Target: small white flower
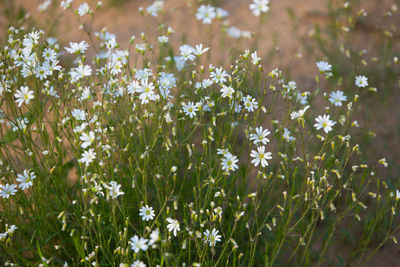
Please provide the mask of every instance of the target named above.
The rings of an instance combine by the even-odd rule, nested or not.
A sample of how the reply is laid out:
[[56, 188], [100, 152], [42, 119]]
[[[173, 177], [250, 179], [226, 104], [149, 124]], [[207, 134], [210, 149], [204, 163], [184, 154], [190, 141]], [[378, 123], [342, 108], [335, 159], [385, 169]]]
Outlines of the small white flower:
[[7, 183], [6, 185], [0, 185], [0, 195], [2, 198], [6, 198], [8, 199], [11, 195], [15, 195], [15, 194], [17, 191], [17, 185], [15, 184], [11, 184], [11, 185]]
[[209, 47], [207, 47], [203, 48], [203, 44], [197, 44], [195, 47], [195, 48], [193, 52], [196, 56], [199, 56], [205, 53], [209, 50]]
[[164, 3], [163, 1], [155, 1], [154, 3], [146, 8], [146, 11], [152, 16], [157, 17], [158, 13], [162, 11]]
[[249, 5], [250, 9], [255, 16], [259, 16], [261, 13], [265, 13], [269, 11], [269, 5], [268, 7], [269, 1], [270, 0], [253, 0], [253, 3]]
[[76, 82], [83, 78], [91, 75], [92, 74], [92, 70], [90, 66], [88, 65], [80, 65], [76, 68], [72, 68], [69, 73], [71, 77], [71, 82]]
[[221, 89], [220, 88], [221, 96], [224, 98], [228, 98], [232, 99], [233, 95], [235, 91], [232, 87], [223, 85]]
[[169, 232], [173, 232], [173, 235], [176, 236], [178, 231], [180, 231], [180, 226], [179, 221], [176, 220], [171, 218], [167, 218], [167, 222], [168, 222], [167, 228]]
[[95, 139], [95, 135], [93, 131], [90, 131], [88, 134], [84, 133], [82, 133], [82, 134], [80, 138], [80, 139], [83, 143], [82, 142], [81, 147], [85, 149], [91, 145], [94, 141]]
[[18, 229], [19, 228], [15, 225], [11, 225], [7, 230], [7, 233], [10, 235], [14, 233], [14, 231]]
[[249, 95], [245, 97], [243, 97], [243, 104], [245, 109], [249, 112], [254, 112], [254, 110], [258, 108], [258, 103], [254, 98]]
[[250, 137], [250, 141], [251, 139], [256, 146], [259, 143], [266, 144], [270, 141], [267, 137], [270, 133], [271, 132], [267, 129], [263, 129], [262, 126], [255, 128], [255, 133], [251, 134]]
[[91, 11], [89, 5], [85, 2], [81, 4], [78, 8], [77, 12], [79, 16], [83, 16], [83, 15], [91, 13]]
[[164, 43], [168, 43], [169, 39], [167, 36], [160, 36], [157, 38], [159, 43], [163, 44]]
[[298, 119], [303, 117], [307, 109], [308, 109], [311, 107], [308, 105], [306, 106], [302, 109], [297, 111], [293, 111], [290, 115], [291, 119], [293, 120]]
[[257, 52], [256, 50], [255, 52], [254, 52], [251, 54], [252, 62], [254, 65], [258, 65], [261, 59], [261, 57], [258, 57]]
[[61, 1], [60, 6], [61, 8], [65, 10], [71, 7], [71, 2], [72, 4], [73, 0], [63, 0], [65, 1]]
[[338, 90], [340, 91], [331, 92], [329, 100], [333, 105], [338, 106], [342, 106], [342, 102], [347, 100], [347, 98], [342, 91]]
[[121, 185], [114, 181], [112, 181], [108, 184], [110, 185], [105, 185], [103, 186], [109, 190], [109, 194], [112, 199], [114, 199], [121, 195], [124, 195], [124, 192], [121, 191]]
[[65, 47], [65, 49], [68, 53], [73, 54], [77, 53], [84, 54], [87, 49], [89, 46], [87, 42], [83, 41], [79, 42], [81, 43], [71, 42], [70, 43], [70, 47]]
[[48, 9], [49, 5], [50, 5], [52, 0], [47, 0], [43, 2], [38, 6], [38, 11], [41, 11], [42, 12]]
[[198, 110], [198, 105], [192, 102], [190, 100], [187, 104], [185, 103], [182, 104], [182, 110], [185, 114], [185, 115], [190, 117], [191, 118], [195, 117]]
[[210, 5], [201, 5], [197, 10], [196, 16], [197, 20], [202, 20], [202, 23], [205, 24], [211, 24], [212, 21], [217, 15], [215, 7], [214, 7]]
[[192, 61], [196, 58], [194, 54], [195, 50], [192, 46], [185, 44], [181, 46], [180, 45], [179, 50], [180, 50], [181, 58], [185, 61], [190, 60], [188, 61]]
[[332, 126], [333, 126], [337, 123], [331, 120], [330, 119], [330, 115], [324, 115], [322, 116], [320, 115], [315, 119], [317, 123], [314, 124], [314, 127], [318, 130], [322, 128], [323, 128], [323, 130], [327, 133], [332, 130]]
[[92, 163], [96, 156], [96, 151], [95, 153], [93, 149], [89, 149], [88, 151], [84, 151], [83, 155], [82, 153], [82, 158], [78, 160], [80, 163], [84, 163], [87, 167], [90, 163]]
[[332, 71], [332, 65], [325, 61], [318, 61], [317, 63], [316, 61], [317, 68], [318, 68], [320, 72], [328, 72]]
[[368, 79], [367, 77], [363, 75], [360, 75], [356, 77], [355, 81], [355, 85], [359, 87], [367, 87], [368, 85]]
[[86, 119], [86, 112], [82, 110], [76, 109], [74, 109], [71, 113], [73, 117], [77, 120], [81, 121], [85, 121]]
[[149, 205], [145, 205], [144, 207], [143, 205], [139, 211], [139, 216], [141, 216], [142, 220], [145, 221], [153, 220], [155, 216], [155, 213], [153, 208], [148, 206]]
[[284, 140], [285, 139], [287, 142], [291, 142], [295, 140], [296, 138], [292, 136], [291, 135], [290, 131], [286, 128], [284, 128], [284, 132], [282, 136]]
[[19, 182], [20, 182], [19, 186], [22, 190], [27, 189], [33, 185], [33, 182], [32, 182], [36, 177], [36, 175], [32, 172], [27, 171], [29, 170], [24, 170], [23, 174], [18, 174], [17, 177], [19, 178], [15, 179]]
[[207, 229], [204, 233], [204, 239], [206, 243], [208, 242], [210, 246], [210, 247], [214, 247], [216, 243], [221, 241], [221, 238], [222, 236], [218, 234], [220, 232], [214, 228], [213, 227], [212, 231], [211, 231]]
[[146, 264], [143, 262], [139, 260], [137, 260], [133, 262], [130, 267], [146, 267]]
[[219, 19], [226, 17], [229, 15], [229, 12], [223, 9], [224, 8], [217, 7], [216, 10], [216, 17]]
[[131, 249], [136, 253], [138, 253], [140, 250], [145, 251], [148, 249], [148, 244], [147, 246], [148, 239], [142, 238], [136, 235], [130, 239], [130, 241]]
[[224, 157], [222, 160], [221, 164], [222, 166], [222, 170], [227, 171], [225, 172], [234, 171], [237, 169], [238, 169], [238, 165], [236, 163], [239, 161], [236, 156], [228, 152]]
[[30, 100], [33, 99], [34, 99], [34, 92], [31, 90], [26, 86], [21, 86], [19, 90], [18, 89], [14, 95], [16, 98], [16, 102], [18, 103], [18, 107], [21, 107], [23, 103], [29, 104]]
[[216, 69], [210, 73], [210, 77], [213, 82], [218, 83], [223, 83], [227, 81], [226, 77], [230, 77], [229, 76], [225, 70], [224, 71], [222, 67]]
[[268, 164], [267, 160], [272, 159], [271, 154], [270, 152], [265, 152], [265, 147], [263, 146], [259, 146], [261, 147], [257, 147], [257, 152], [256, 150], [252, 150], [250, 156], [254, 159], [250, 162], [252, 163], [257, 167], [261, 162], [261, 167], [265, 167], [269, 165]]
[[158, 228], [154, 230], [153, 230], [150, 235], [150, 239], [148, 243], [149, 246], [151, 246], [156, 243], [156, 242], [160, 240], [159, 228], [158, 230]]
[[143, 68], [145, 69], [135, 69], [135, 77], [136, 79], [141, 81], [148, 80], [153, 76], [152, 70], [148, 68]]

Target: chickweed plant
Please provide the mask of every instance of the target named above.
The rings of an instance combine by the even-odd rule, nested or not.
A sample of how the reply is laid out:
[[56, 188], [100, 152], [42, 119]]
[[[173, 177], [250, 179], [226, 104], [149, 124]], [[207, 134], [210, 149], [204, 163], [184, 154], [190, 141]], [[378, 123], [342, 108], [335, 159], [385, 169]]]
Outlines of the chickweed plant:
[[[337, 264], [364, 263], [389, 239], [397, 242], [393, 235], [399, 226], [394, 221], [400, 193], [380, 176], [379, 171], [388, 164], [384, 158], [373, 164], [363, 161], [357, 138], [360, 133], [352, 114], [369, 79], [360, 72], [350, 88], [302, 90], [296, 83], [285, 78], [282, 71], [272, 66], [267, 72], [256, 50], [244, 50], [233, 60], [214, 66], [205, 55], [213, 48], [202, 44], [181, 43], [176, 47], [169, 43], [177, 31], [160, 22], [158, 27], [131, 39], [128, 47], [124, 49], [118, 44], [116, 35], [106, 31], [96, 32], [86, 31], [91, 42], [80, 41], [62, 45], [54, 38], [46, 38], [44, 31], [10, 27], [7, 40], [1, 50], [0, 213], [0, 261], [2, 265], [20, 266], [325, 266]], [[193, 7], [193, 15], [202, 23], [208, 24], [229, 14], [218, 8], [200, 3]], [[249, 1], [249, 16], [264, 16], [270, 9], [268, 0]], [[319, 81], [331, 78], [332, 64], [318, 60], [312, 77], [317, 76]], [[165, 11], [163, 1], [157, 1], [139, 11], [143, 16], [154, 17]], [[94, 8], [83, 2], [75, 11], [78, 17], [93, 16], [101, 4]], [[344, 228], [352, 232], [357, 241], [350, 245], [343, 242]], [[73, 4], [71, 0], [61, 1], [61, 8], [70, 13]]]
[[352, 77], [343, 77], [345, 73], [362, 72], [369, 77], [372, 83], [368, 88], [370, 92], [379, 92], [378, 96], [388, 98], [400, 87], [399, 78], [399, 31], [397, 23], [399, 16], [399, 1], [388, 1], [384, 3], [353, 0], [349, 1], [344, 1], [328, 0], [326, 6], [326, 11], [322, 17], [322, 23], [316, 23], [314, 28], [310, 33], [310, 37], [315, 42], [310, 42], [310, 38], [305, 39], [304, 43], [310, 54], [317, 52], [335, 66], [335, 70], [333, 72], [334, 80], [343, 79], [343, 83], [347, 86], [353, 83]]

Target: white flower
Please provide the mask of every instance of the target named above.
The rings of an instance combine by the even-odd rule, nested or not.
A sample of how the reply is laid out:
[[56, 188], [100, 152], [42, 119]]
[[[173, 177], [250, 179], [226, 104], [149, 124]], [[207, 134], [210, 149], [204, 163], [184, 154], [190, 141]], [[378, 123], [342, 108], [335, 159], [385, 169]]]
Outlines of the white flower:
[[329, 100], [333, 105], [338, 106], [342, 106], [342, 102], [347, 100], [347, 98], [342, 91], [338, 90], [340, 91], [331, 92]]
[[181, 58], [185, 61], [190, 60], [188, 61], [192, 61], [196, 58], [194, 54], [195, 50], [194, 48], [189, 45], [185, 44], [181, 46], [180, 45], [179, 51], [180, 49]]
[[142, 220], [145, 221], [153, 220], [154, 216], [155, 218], [155, 213], [153, 208], [148, 206], [149, 205], [145, 205], [144, 207], [143, 205], [139, 211], [139, 216], [141, 216]]
[[257, 147], [257, 152], [256, 150], [252, 150], [250, 156], [254, 159], [250, 162], [254, 164], [254, 166], [258, 166], [261, 162], [261, 166], [264, 167], [268, 166], [268, 162], [267, 161], [268, 159], [272, 159], [271, 154], [270, 152], [265, 152], [265, 147], [263, 146], [259, 146], [261, 147]]
[[222, 155], [225, 157], [229, 152], [228, 149], [223, 149], [225, 148], [221, 149], [218, 148], [217, 150], [217, 154]]
[[301, 93], [296, 91], [295, 93], [296, 99], [301, 105], [306, 105], [307, 103], [307, 97], [309, 94], [310, 93], [306, 92]]
[[309, 109], [310, 106], [308, 105], [306, 106], [302, 109], [297, 111], [293, 111], [290, 115], [290, 116], [292, 120], [300, 118], [302, 118], [307, 109]]
[[51, 3], [52, 0], [47, 0], [43, 2], [38, 6], [38, 11], [44, 12], [43, 11], [47, 10], [47, 9]]
[[161, 72], [159, 75], [158, 84], [159, 82], [160, 87], [167, 89], [170, 89], [176, 86], [176, 79], [174, 74], [170, 73]]
[[133, 95], [137, 92], [141, 91], [141, 86], [139, 82], [137, 81], [132, 81], [127, 87], [127, 92], [132, 95]]
[[155, 1], [154, 3], [146, 8], [146, 11], [152, 16], [156, 17], [160, 11], [162, 11], [164, 3], [163, 1]]
[[157, 38], [159, 43], [163, 44], [164, 43], [168, 43], [169, 38], [166, 36], [160, 36]]
[[72, 68], [69, 73], [71, 77], [71, 82], [76, 82], [80, 79], [84, 77], [90, 76], [92, 74], [92, 70], [90, 66], [88, 65], [80, 65], [76, 68]]
[[169, 232], [173, 232], [173, 235], [176, 236], [177, 232], [180, 231], [180, 226], [179, 221], [176, 220], [171, 218], [167, 218], [167, 222], [168, 222], [167, 228]]
[[228, 98], [227, 97], [231, 99], [232, 99], [233, 95], [234, 91], [235, 92], [233, 88], [229, 86], [222, 85], [222, 89], [221, 87], [220, 91], [222, 95], [220, 95], [224, 98]]
[[109, 190], [109, 194], [112, 199], [114, 199], [121, 195], [124, 195], [124, 192], [121, 191], [121, 185], [114, 181], [112, 181], [108, 184], [110, 185], [105, 185], [103, 186]]
[[224, 8], [217, 7], [216, 10], [216, 17], [219, 19], [226, 17], [229, 15], [229, 12], [223, 9]]
[[328, 72], [332, 71], [332, 65], [325, 61], [318, 61], [317, 63], [316, 61], [317, 68], [318, 68], [320, 72]]
[[31, 90], [26, 86], [21, 86], [19, 90], [18, 89], [14, 95], [16, 98], [16, 102], [18, 103], [18, 107], [19, 107], [24, 103], [29, 104], [30, 100], [33, 99], [34, 99], [34, 92]]
[[96, 151], [95, 153], [93, 149], [88, 149], [90, 150], [86, 151], [82, 154], [82, 158], [78, 160], [80, 163], [84, 163], [87, 167], [90, 163], [92, 163], [96, 156]]
[[141, 86], [138, 91], [140, 93], [139, 98], [141, 100], [141, 104], [146, 104], [150, 102], [148, 101], [152, 101], [156, 100], [156, 95], [154, 91], [155, 88], [152, 82], [150, 82], [146, 79], [142, 80], [141, 81]]
[[258, 103], [254, 98], [249, 95], [245, 97], [243, 97], [243, 104], [245, 109], [249, 112], [254, 112], [254, 110], [258, 108]]
[[145, 80], [149, 80], [149, 78], [151, 78], [153, 74], [151, 69], [147, 68], [143, 68], [145, 69], [135, 69], [135, 77], [136, 79], [141, 81]]
[[7, 229], [7, 233], [10, 235], [14, 233], [14, 231], [18, 229], [18, 227], [14, 225], [12, 225]]
[[146, 264], [143, 262], [139, 260], [134, 261], [131, 265], [131, 267], [146, 267]]
[[192, 102], [190, 100], [187, 104], [185, 103], [182, 104], [182, 110], [185, 114], [185, 115], [190, 117], [191, 118], [195, 117], [198, 110], [198, 105]]
[[70, 47], [65, 47], [65, 49], [68, 53], [72, 54], [79, 53], [84, 54], [87, 49], [89, 46], [87, 42], [83, 41], [79, 42], [81, 43], [71, 42], [70, 43]]
[[130, 241], [131, 249], [136, 253], [137, 253], [141, 250], [146, 251], [148, 248], [148, 244], [147, 246], [148, 239], [142, 238], [140, 236], [140, 238], [136, 235], [130, 239]]
[[83, 143], [82, 142], [81, 147], [85, 149], [91, 145], [94, 141], [95, 139], [95, 135], [93, 131], [90, 131], [88, 134], [84, 133], [82, 133], [82, 134], [80, 138], [80, 139]]
[[136, 48], [138, 52], [143, 53], [146, 51], [147, 47], [148, 46], [144, 43], [139, 43], [141, 44], [136, 44], [135, 47]]
[[60, 6], [61, 8], [65, 10], [71, 7], [71, 2], [72, 4], [73, 0], [64, 0], [66, 1], [61, 1]]
[[242, 37], [242, 31], [238, 28], [234, 26], [227, 28], [227, 33], [230, 37], [234, 38], [238, 38]]
[[223, 83], [227, 81], [226, 77], [230, 77], [229, 76], [226, 72], [222, 67], [216, 69], [210, 73], [210, 78], [211, 78], [213, 82], [218, 83]]
[[197, 20], [202, 20], [202, 23], [205, 24], [211, 24], [212, 20], [217, 17], [217, 14], [215, 9], [216, 8], [210, 5], [201, 5], [197, 10], [196, 16]]
[[267, 137], [270, 133], [271, 132], [267, 129], [263, 129], [261, 125], [260, 127], [256, 128], [254, 133], [250, 135], [250, 141], [251, 139], [256, 146], [259, 143], [266, 144], [270, 141], [269, 140]]
[[153, 230], [150, 235], [150, 239], [148, 243], [149, 246], [151, 246], [157, 242], [160, 238], [159, 231], [158, 227], [157, 229]]
[[222, 160], [221, 164], [222, 166], [222, 170], [227, 171], [225, 172], [234, 171], [239, 168], [238, 167], [238, 165], [236, 163], [239, 161], [236, 156], [231, 154], [232, 153], [227, 153]]
[[38, 41], [41, 35], [41, 32], [37, 31], [33, 31], [35, 32], [30, 32], [30, 33], [25, 35], [23, 41], [23, 47], [24, 45], [23, 53], [25, 57], [33, 56], [34, 58], [34, 55], [30, 55], [31, 49], [32, 51], [33, 46], [38, 44]]
[[0, 195], [2, 198], [6, 198], [8, 199], [11, 195], [15, 195], [15, 194], [17, 191], [17, 186], [18, 185], [14, 184], [9, 185], [8, 183], [5, 185], [0, 185]]
[[209, 47], [203, 48], [203, 44], [197, 44], [195, 47], [195, 48], [193, 52], [196, 56], [199, 56], [205, 53], [209, 50]]
[[79, 16], [83, 16], [83, 15], [91, 13], [91, 11], [89, 5], [85, 2], [83, 3], [79, 6], [77, 11]]
[[222, 236], [218, 234], [220, 232], [214, 228], [213, 228], [211, 232], [207, 229], [204, 233], [204, 239], [206, 243], [209, 242], [210, 247], [214, 247], [216, 243], [216, 242], [220, 242]]
[[289, 81], [287, 85], [283, 85], [283, 88], [287, 89], [285, 90], [289, 92], [290, 92], [295, 90], [297, 87], [297, 85], [295, 81]]
[[81, 121], [85, 121], [86, 119], [86, 115], [85, 111], [77, 109], [74, 109], [71, 113], [73, 117], [77, 120]]
[[259, 16], [261, 13], [265, 13], [268, 12], [269, 8], [268, 3], [269, 5], [269, 0], [253, 0], [253, 3], [249, 5], [250, 9], [255, 16]]
[[258, 65], [261, 59], [261, 57], [258, 57], [257, 52], [256, 50], [255, 52], [254, 52], [251, 54], [252, 62], [254, 65]]
[[327, 133], [332, 130], [332, 126], [333, 126], [337, 123], [331, 120], [330, 119], [330, 115], [324, 115], [322, 116], [320, 115], [315, 119], [317, 123], [314, 124], [314, 127], [318, 130], [322, 128], [323, 128], [323, 130]]
[[185, 60], [180, 56], [174, 56], [174, 60], [176, 67], [179, 70], [177, 71], [181, 71], [184, 68], [185, 64]]
[[50, 48], [45, 48], [42, 54], [42, 55], [46, 61], [55, 61], [57, 58], [57, 53], [54, 49]]
[[284, 132], [282, 136], [284, 140], [285, 139], [287, 142], [291, 142], [295, 140], [296, 138], [291, 136], [290, 134], [291, 134], [289, 130], [286, 128], [284, 128]]
[[32, 180], [33, 180], [37, 177], [36, 176], [33, 172], [29, 172], [28, 170], [24, 170], [23, 174], [18, 174], [17, 177], [19, 178], [15, 179], [19, 182], [20, 182], [19, 186], [22, 190], [27, 189], [33, 185]]
[[363, 75], [360, 75], [356, 77], [355, 81], [355, 85], [359, 87], [367, 87], [368, 85], [368, 79], [367, 77]]

